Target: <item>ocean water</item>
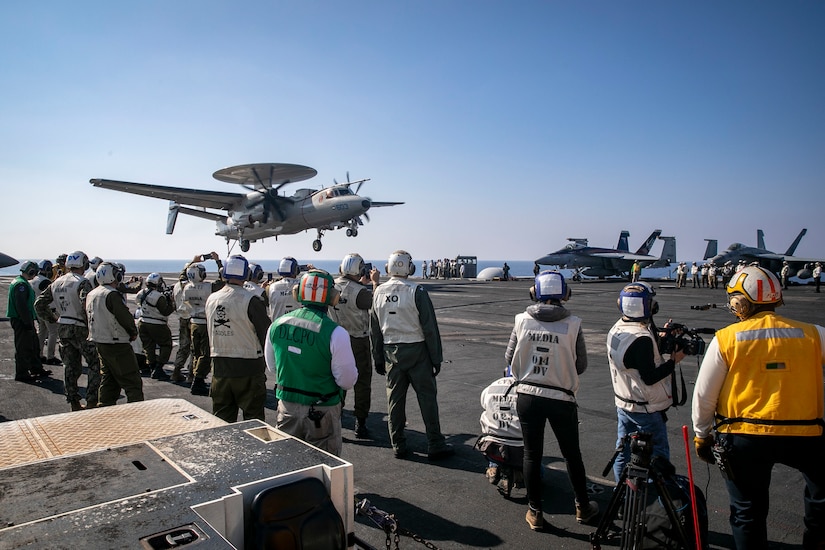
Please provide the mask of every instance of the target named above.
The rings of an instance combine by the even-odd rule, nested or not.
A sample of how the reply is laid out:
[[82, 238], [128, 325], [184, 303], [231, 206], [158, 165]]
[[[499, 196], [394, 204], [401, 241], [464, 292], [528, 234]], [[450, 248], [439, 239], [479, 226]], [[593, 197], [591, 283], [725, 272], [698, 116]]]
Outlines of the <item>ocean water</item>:
[[[170, 260], [138, 259], [117, 259], [113, 261], [125, 264], [127, 274], [166, 273], [178, 273], [190, 259]], [[506, 260], [510, 268], [511, 277], [524, 278], [533, 277], [534, 260]], [[327, 260], [307, 259], [296, 258], [300, 264], [309, 264], [334, 274], [338, 272], [340, 259]], [[661, 268], [643, 269], [643, 277], [650, 278], [675, 278], [675, 263], [669, 268]], [[478, 259], [477, 269], [479, 273], [484, 269], [489, 267], [502, 268], [505, 260], [488, 260]], [[257, 260], [265, 272], [276, 272], [281, 258], [268, 260]], [[14, 266], [0, 269], [0, 275], [18, 275], [20, 264]], [[364, 260], [369, 262], [383, 273], [387, 259]], [[209, 273], [216, 273], [216, 264], [212, 261], [203, 262]], [[414, 277], [420, 277], [422, 260], [415, 260], [416, 272]], [[561, 272], [567, 277], [572, 276], [572, 270], [562, 269]], [[547, 270], [547, 265], [542, 267]], [[21, 263], [28, 259], [24, 258]]]

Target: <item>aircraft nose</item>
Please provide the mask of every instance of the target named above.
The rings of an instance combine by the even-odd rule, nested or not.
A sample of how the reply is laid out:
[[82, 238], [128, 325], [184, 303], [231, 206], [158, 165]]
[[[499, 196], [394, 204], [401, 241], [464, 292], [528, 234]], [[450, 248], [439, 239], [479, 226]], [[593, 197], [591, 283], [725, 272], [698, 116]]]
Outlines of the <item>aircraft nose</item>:
[[370, 200], [366, 199], [363, 199], [361, 203], [362, 207], [366, 210], [367, 210], [371, 207], [371, 203]]

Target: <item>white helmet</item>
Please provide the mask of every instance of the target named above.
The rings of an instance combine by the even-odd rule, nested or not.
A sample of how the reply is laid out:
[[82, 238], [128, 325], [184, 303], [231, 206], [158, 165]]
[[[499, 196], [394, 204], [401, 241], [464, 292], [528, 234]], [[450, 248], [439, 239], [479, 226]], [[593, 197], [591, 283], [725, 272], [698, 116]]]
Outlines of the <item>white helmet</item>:
[[89, 264], [91, 269], [96, 270], [103, 261], [101, 257], [96, 256], [89, 260]]
[[626, 285], [621, 291], [617, 303], [619, 309], [624, 317], [632, 321], [642, 321], [650, 318], [658, 312], [658, 302], [653, 298], [657, 295], [655, 291], [647, 282], [637, 282]]
[[343, 275], [347, 275], [357, 277], [362, 277], [365, 273], [365, 264], [363, 259], [358, 253], [351, 253], [345, 256], [340, 265], [339, 272]]
[[389, 258], [388, 262], [385, 267], [386, 273], [391, 276], [402, 277], [406, 277], [415, 273], [415, 266], [411, 256], [407, 251], [399, 250], [392, 253]]
[[299, 265], [297, 261], [292, 257], [284, 257], [279, 264], [278, 270], [278, 274], [284, 277], [291, 277], [293, 278], [297, 276], [299, 272]]
[[772, 304], [782, 305], [782, 286], [775, 274], [764, 268], [755, 266], [748, 266], [734, 275], [727, 285], [727, 292], [731, 311], [740, 319], [745, 319], [749, 317], [757, 310], [757, 306]]
[[223, 273], [224, 277], [227, 281], [232, 280], [243, 282], [247, 281], [249, 276], [249, 264], [245, 257], [241, 255], [231, 255], [224, 266]]
[[186, 278], [190, 281], [194, 283], [198, 283], [204, 281], [206, 277], [207, 272], [205, 267], [202, 264], [198, 263], [189, 266], [186, 271]]
[[67, 256], [65, 265], [69, 269], [80, 269], [84, 270], [88, 269], [89, 263], [88, 257], [84, 252], [80, 251], [75, 251], [68, 255]]
[[159, 273], [151, 273], [146, 280], [147, 287], [153, 287], [159, 290], [163, 290], [165, 283], [162, 277]]
[[109, 262], [103, 262], [96, 268], [95, 277], [99, 285], [109, 285], [115, 283], [120, 283], [123, 279], [123, 273], [117, 265]]

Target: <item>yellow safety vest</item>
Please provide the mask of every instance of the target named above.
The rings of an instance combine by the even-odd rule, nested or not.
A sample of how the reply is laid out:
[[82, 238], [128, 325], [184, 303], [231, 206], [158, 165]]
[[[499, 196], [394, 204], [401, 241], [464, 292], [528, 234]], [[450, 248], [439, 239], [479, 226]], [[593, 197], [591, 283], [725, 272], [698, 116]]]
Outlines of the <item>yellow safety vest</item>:
[[772, 312], [761, 312], [748, 319], [731, 325], [716, 332], [721, 356], [730, 369], [721, 391], [716, 410], [717, 428], [720, 432], [762, 435], [802, 436], [817, 436], [823, 433], [823, 399], [822, 346], [816, 326], [795, 321], [776, 315]]

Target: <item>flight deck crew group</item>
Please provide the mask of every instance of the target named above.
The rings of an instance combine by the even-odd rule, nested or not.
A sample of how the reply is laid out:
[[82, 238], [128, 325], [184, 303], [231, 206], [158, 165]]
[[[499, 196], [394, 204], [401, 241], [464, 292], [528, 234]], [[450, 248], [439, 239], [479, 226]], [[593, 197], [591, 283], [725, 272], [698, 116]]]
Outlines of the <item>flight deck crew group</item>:
[[[204, 282], [205, 268], [195, 260], [187, 265], [183, 300], [192, 321], [192, 348], [196, 347], [195, 318], [205, 320], [207, 354], [214, 370], [210, 393], [215, 415], [232, 423], [241, 411], [244, 419], [264, 419], [267, 365], [276, 375], [277, 427], [339, 456], [342, 448], [341, 415], [346, 391], [355, 388], [356, 437], [368, 437], [369, 385], [357, 385], [370, 377], [369, 353], [377, 373], [386, 377], [389, 435], [396, 459], [410, 456], [405, 435], [407, 392], [413, 386], [426, 428], [428, 459], [437, 461], [455, 454], [440, 429], [436, 381], [443, 359], [438, 323], [426, 288], [409, 279], [415, 270], [411, 255], [401, 249], [391, 254], [385, 269], [389, 279], [379, 286], [377, 270], [366, 273], [363, 259], [355, 253], [343, 258], [338, 279], [313, 268], [301, 275], [294, 258], [284, 258], [279, 267], [283, 289], [265, 284], [243, 256], [231, 256], [221, 273], [226, 286], [204, 284], [201, 310], [196, 295], [185, 291]], [[750, 265], [733, 274], [726, 287], [730, 308], [740, 321], [716, 332], [699, 371], [692, 403], [696, 453], [705, 462], [722, 461], [731, 504], [730, 522], [736, 548], [767, 548], [766, 524], [771, 468], [778, 462], [799, 470], [806, 481], [804, 548], [821, 548], [825, 542], [825, 428], [822, 366], [825, 362], [825, 328], [777, 316], [774, 310], [782, 304], [782, 283], [772, 272]], [[28, 261], [10, 287], [8, 313], [15, 331], [16, 379], [27, 381], [44, 375], [35, 323], [40, 318], [57, 323], [67, 398], [74, 411], [82, 408], [77, 387], [82, 358], [90, 365], [85, 406], [113, 405], [123, 388], [129, 401], [142, 400], [141, 379], [129, 343], [139, 335], [122, 295], [123, 267], [102, 261], [95, 274], [96, 288], [83, 275], [90, 262], [79, 250], [58, 263], [63, 273], [37, 295], [29, 283], [43, 269]], [[588, 367], [581, 320], [561, 305], [571, 297], [563, 275], [545, 270], [536, 275], [530, 298], [538, 303], [517, 315], [505, 356], [512, 373], [525, 449], [524, 470], [528, 497], [527, 524], [535, 531], [544, 527], [540, 470], [545, 422], [549, 422], [563, 454], [574, 491], [577, 521], [590, 522], [598, 516], [598, 505], [588, 499], [579, 441], [576, 399], [578, 376]], [[617, 412], [617, 459], [613, 470], [617, 481], [630, 458], [628, 436], [633, 432], [652, 433], [653, 454], [669, 458], [665, 411], [674, 403], [668, 380], [685, 353], [677, 347], [668, 356], [659, 352], [660, 333], [652, 319], [659, 309], [652, 286], [634, 281], [622, 288], [617, 302], [621, 317], [607, 335], [607, 353]], [[149, 310], [141, 319], [165, 316], [163, 280], [158, 278], [138, 302]]]

